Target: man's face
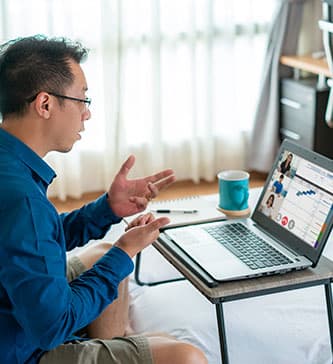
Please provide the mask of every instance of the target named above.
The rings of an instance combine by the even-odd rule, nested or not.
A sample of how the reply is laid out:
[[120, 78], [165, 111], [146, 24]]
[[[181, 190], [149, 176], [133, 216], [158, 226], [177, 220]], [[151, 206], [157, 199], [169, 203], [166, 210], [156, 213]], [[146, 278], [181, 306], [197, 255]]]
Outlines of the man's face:
[[[88, 108], [88, 105], [83, 102], [61, 98], [62, 105], [59, 104], [57, 99], [54, 116], [54, 122], [52, 130], [52, 149], [61, 152], [67, 152], [71, 150], [75, 142], [81, 139], [80, 133], [84, 130], [84, 122], [90, 118], [91, 114]], [[68, 87], [62, 95], [65, 96], [81, 99], [86, 99], [87, 83], [83, 71], [79, 64], [73, 61], [70, 62], [72, 72], [74, 77], [74, 81], [71, 86]], [[50, 96], [55, 98], [57, 96]]]

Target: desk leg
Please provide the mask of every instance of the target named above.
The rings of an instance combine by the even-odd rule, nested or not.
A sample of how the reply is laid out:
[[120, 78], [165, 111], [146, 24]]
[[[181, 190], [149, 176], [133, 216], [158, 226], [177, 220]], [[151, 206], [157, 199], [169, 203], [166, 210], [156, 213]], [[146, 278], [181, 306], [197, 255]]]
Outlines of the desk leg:
[[222, 303], [217, 303], [216, 306], [217, 321], [218, 325], [218, 329], [220, 344], [220, 348], [221, 354], [222, 364], [229, 364], [228, 354], [227, 349], [227, 343], [226, 338], [225, 327]]
[[326, 301], [327, 307], [328, 321], [329, 325], [330, 337], [331, 349], [332, 357], [333, 359], [333, 309], [332, 290], [331, 283], [326, 283], [325, 286]]
[[136, 256], [135, 266], [134, 275], [136, 283], [141, 286], [145, 285], [145, 283], [140, 280], [139, 276], [141, 261], [141, 252], [138, 252]]
[[136, 256], [135, 266], [134, 273], [134, 277], [137, 284], [141, 286], [153, 286], [166, 283], [170, 283], [180, 281], [185, 279], [184, 277], [171, 279], [166, 280], [162, 280], [155, 282], [145, 282], [141, 281], [139, 276], [140, 274], [140, 272], [141, 260], [142, 256], [140, 251]]

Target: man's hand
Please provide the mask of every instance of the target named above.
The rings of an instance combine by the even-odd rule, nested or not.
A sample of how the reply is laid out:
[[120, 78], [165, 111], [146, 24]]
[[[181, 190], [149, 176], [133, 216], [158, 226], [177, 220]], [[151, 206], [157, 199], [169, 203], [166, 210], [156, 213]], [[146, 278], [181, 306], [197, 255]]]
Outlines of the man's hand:
[[125, 231], [127, 231], [134, 227], [145, 225], [151, 222], [156, 219], [155, 218], [154, 215], [150, 212], [148, 213], [139, 215], [134, 219], [126, 226]]
[[130, 216], [145, 210], [150, 200], [156, 197], [161, 190], [167, 187], [175, 181], [174, 173], [172, 169], [168, 169], [147, 177], [128, 180], [127, 177], [130, 170], [133, 166], [135, 161], [135, 158], [132, 154], [124, 163], [115, 177], [108, 192], [108, 201], [111, 208], [115, 214], [121, 217]]
[[139, 252], [141, 251], [157, 239], [159, 235], [159, 229], [167, 224], [171, 221], [167, 218], [163, 217], [156, 219], [155, 220], [152, 214], [146, 214], [138, 217], [128, 226], [128, 230], [119, 239], [114, 245], [123, 250], [132, 258]]

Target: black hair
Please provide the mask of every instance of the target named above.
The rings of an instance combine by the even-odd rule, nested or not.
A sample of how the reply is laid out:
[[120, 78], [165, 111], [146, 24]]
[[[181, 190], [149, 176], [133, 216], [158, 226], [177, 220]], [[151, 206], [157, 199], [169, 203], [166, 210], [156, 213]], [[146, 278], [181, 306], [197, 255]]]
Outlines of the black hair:
[[271, 206], [273, 206], [275, 198], [274, 194], [269, 194], [271, 195], [267, 198], [266, 203], [267, 205], [267, 203], [271, 198], [272, 201]]
[[80, 42], [73, 42], [65, 38], [48, 38], [42, 35], [36, 35], [34, 36], [14, 39], [0, 46], [0, 112], [3, 118], [10, 114], [23, 115], [28, 105], [39, 92], [43, 91], [61, 94], [69, 86], [73, 83], [74, 79], [69, 62], [74, 61], [78, 64], [87, 58], [88, 50], [82, 46]]

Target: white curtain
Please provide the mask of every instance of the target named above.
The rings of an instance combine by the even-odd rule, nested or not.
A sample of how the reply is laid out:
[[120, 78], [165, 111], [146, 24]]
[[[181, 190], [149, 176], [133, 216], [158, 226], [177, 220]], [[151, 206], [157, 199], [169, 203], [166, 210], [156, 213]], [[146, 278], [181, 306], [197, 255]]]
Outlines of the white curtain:
[[281, 65], [279, 61], [282, 55], [307, 54], [322, 49], [322, 41], [318, 38], [319, 30], [318, 23], [320, 11], [320, 2], [316, 0], [280, 0], [271, 30], [269, 43], [266, 54], [262, 75], [262, 80], [260, 88], [260, 98], [257, 106], [255, 119], [253, 130], [251, 148], [248, 163], [249, 168], [259, 171], [266, 172], [270, 170], [280, 143], [279, 136], [279, 110], [280, 104], [279, 100], [280, 78], [292, 77], [292, 68]]
[[276, 0], [39, 0], [0, 0], [0, 36], [3, 41], [17, 37], [40, 33], [53, 36], [63, 36], [82, 41], [91, 51], [87, 62], [83, 65], [89, 85], [89, 96], [93, 99], [91, 119], [86, 122], [86, 131], [82, 139], [67, 156], [52, 153], [46, 158], [59, 175], [51, 187], [50, 194], [64, 199], [67, 195], [79, 197], [83, 192], [106, 189], [122, 161], [131, 153], [135, 153], [137, 160], [132, 176], [147, 174], [165, 168], [174, 168], [178, 179], [212, 180], [219, 170], [227, 168], [245, 168], [247, 142], [253, 126], [253, 116], [257, 100], [260, 76], [271, 18], [274, 11]]
[[[249, 164], [251, 168], [261, 171], [268, 172], [272, 166], [279, 144], [279, 95], [281, 70], [280, 57], [283, 54], [296, 54], [298, 40], [303, 11], [303, 1], [281, 0], [271, 31], [269, 45], [267, 50], [261, 87], [260, 99], [257, 106], [255, 122], [252, 139], [252, 147], [250, 153]], [[286, 73], [290, 75], [292, 71], [289, 67], [284, 67]], [[289, 52], [284, 52], [287, 48]]]

